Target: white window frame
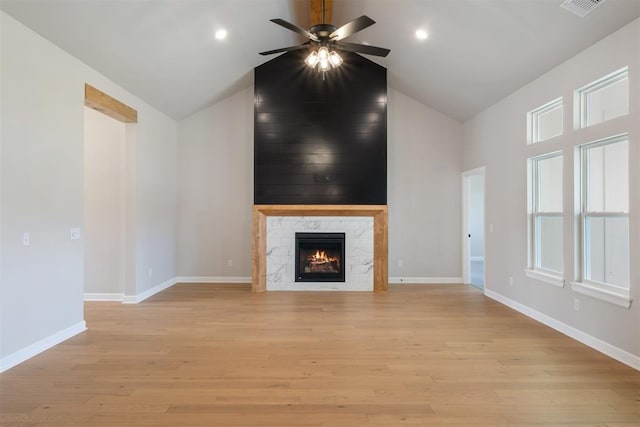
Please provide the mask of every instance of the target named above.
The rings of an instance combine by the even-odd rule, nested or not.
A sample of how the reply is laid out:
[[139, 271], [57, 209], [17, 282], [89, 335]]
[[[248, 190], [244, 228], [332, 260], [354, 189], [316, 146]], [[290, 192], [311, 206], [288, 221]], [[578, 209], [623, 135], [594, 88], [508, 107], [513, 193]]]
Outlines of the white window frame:
[[[564, 131], [564, 114], [563, 97], [559, 97], [527, 113], [527, 144], [534, 144], [562, 135]], [[560, 106], [562, 119], [560, 133], [548, 137], [541, 140], [538, 133], [538, 117], [543, 114], [552, 111]]]
[[[588, 149], [600, 147], [625, 141], [629, 142], [629, 135], [626, 133], [576, 146], [576, 202], [578, 223], [576, 229], [576, 246], [579, 250], [576, 260], [576, 274], [577, 280], [571, 283], [574, 291], [618, 305], [628, 309], [631, 305], [630, 289], [631, 285], [629, 277], [627, 288], [596, 281], [586, 279], [586, 261], [588, 249], [585, 244], [586, 223], [588, 218], [629, 218], [629, 212], [587, 212], [587, 186], [588, 172], [586, 162], [586, 154]], [[627, 230], [629, 239], [631, 230]], [[632, 255], [629, 253], [629, 263]]]
[[[628, 66], [626, 66], [609, 74], [576, 90], [574, 93], [574, 126], [575, 130], [597, 125], [604, 122], [602, 122], [592, 125], [587, 125], [589, 117], [588, 118], [589, 107], [588, 103], [589, 95], [597, 91], [605, 88], [622, 80], [629, 78]], [[626, 110], [629, 110], [628, 105]]]
[[[539, 266], [540, 254], [540, 247], [537, 237], [537, 219], [540, 217], [558, 217], [562, 219], [564, 214], [562, 210], [558, 212], [538, 212], [538, 199], [539, 187], [538, 162], [556, 157], [560, 157], [564, 159], [562, 150], [529, 158], [528, 163], [528, 177], [529, 181], [528, 190], [529, 219], [528, 223], [529, 229], [529, 268], [525, 270], [525, 274], [529, 277], [535, 279], [544, 283], [560, 287], [564, 287], [565, 281], [563, 277], [564, 272], [545, 269]], [[562, 268], [564, 271], [564, 260], [562, 260]], [[562, 187], [563, 182], [559, 183]]]

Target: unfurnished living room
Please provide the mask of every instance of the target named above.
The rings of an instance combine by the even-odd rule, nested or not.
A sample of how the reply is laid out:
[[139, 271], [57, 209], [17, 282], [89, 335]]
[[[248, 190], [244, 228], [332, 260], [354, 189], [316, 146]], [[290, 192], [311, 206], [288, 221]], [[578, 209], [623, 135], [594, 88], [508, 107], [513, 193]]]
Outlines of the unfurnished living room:
[[0, 426], [166, 426], [640, 425], [640, 81], [640, 0], [0, 0]]

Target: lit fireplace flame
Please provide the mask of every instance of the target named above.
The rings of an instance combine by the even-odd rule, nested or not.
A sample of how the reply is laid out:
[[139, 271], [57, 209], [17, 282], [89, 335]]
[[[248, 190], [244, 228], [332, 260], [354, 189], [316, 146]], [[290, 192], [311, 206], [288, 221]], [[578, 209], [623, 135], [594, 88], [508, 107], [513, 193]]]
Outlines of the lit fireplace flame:
[[316, 253], [311, 255], [309, 259], [312, 263], [317, 265], [320, 264], [324, 264], [332, 262], [338, 262], [338, 261], [337, 257], [331, 257], [327, 255], [325, 251], [316, 250]]
[[301, 262], [301, 264], [305, 273], [340, 273], [340, 255], [335, 256], [331, 251], [327, 251], [316, 249], [315, 252], [310, 250], [304, 254], [305, 258], [305, 263]]

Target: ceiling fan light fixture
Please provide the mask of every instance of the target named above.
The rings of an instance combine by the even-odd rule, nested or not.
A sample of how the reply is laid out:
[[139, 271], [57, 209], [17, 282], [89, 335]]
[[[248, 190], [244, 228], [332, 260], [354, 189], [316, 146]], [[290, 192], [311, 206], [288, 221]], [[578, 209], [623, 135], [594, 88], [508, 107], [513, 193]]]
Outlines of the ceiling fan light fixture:
[[318, 65], [318, 70], [324, 72], [330, 70], [331, 66], [329, 60], [327, 59], [320, 59]]
[[331, 51], [325, 46], [321, 46], [317, 51], [313, 51], [306, 57], [304, 61], [306, 65], [312, 68], [318, 67], [318, 71], [326, 72], [333, 68], [340, 66], [344, 61], [336, 51]]
[[308, 66], [312, 68], [315, 67], [319, 60], [318, 55], [319, 54], [315, 51], [314, 51], [306, 57], [305, 62]]
[[324, 60], [328, 60], [329, 52], [327, 48], [323, 46], [319, 48], [318, 53], [319, 60], [322, 62]]
[[341, 65], [343, 62], [343, 60], [339, 54], [335, 51], [331, 51], [329, 54], [328, 58], [330, 62], [333, 67], [337, 67]]
[[319, 71], [327, 71], [331, 68], [331, 64], [329, 60], [329, 51], [327, 47], [323, 46], [318, 49], [318, 67]]

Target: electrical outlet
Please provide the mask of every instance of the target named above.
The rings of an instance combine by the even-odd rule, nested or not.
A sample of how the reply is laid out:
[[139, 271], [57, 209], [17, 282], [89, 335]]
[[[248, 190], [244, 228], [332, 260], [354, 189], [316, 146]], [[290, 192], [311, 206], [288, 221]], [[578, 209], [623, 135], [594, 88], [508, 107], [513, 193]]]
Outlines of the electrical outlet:
[[23, 246], [29, 246], [30, 244], [30, 234], [27, 232], [23, 232], [22, 238], [22, 242]]
[[514, 280], [512, 276], [510, 276], [509, 279], [509, 285], [512, 286], [514, 285]]
[[228, 267], [232, 267], [233, 265], [233, 261], [232, 259], [228, 259], [227, 264]]
[[578, 298], [574, 298], [574, 310], [576, 311], [580, 311], [580, 300]]
[[493, 224], [490, 224], [489, 226], [489, 230], [492, 234], [494, 230]]
[[152, 268], [149, 268], [148, 271], [148, 276], [151, 277], [152, 277], [153, 272]]
[[399, 259], [398, 262], [398, 266], [399, 268], [403, 268], [404, 264], [404, 261], [401, 259]]

